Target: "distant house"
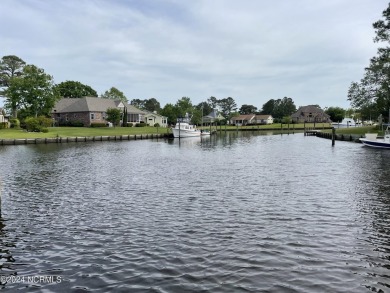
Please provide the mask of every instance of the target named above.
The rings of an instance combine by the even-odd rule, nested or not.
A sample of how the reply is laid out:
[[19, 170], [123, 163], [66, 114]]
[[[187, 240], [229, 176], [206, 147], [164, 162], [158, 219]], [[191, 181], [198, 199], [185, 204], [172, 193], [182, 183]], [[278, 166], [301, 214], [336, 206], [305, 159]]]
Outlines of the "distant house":
[[234, 117], [231, 118], [231, 123], [234, 124], [242, 126], [241, 125], [255, 124], [256, 118], [255, 120], [256, 116], [255, 114], [248, 114], [244, 115], [241, 115]]
[[157, 122], [160, 126], [161, 127], [167, 127], [168, 125], [168, 118], [165, 116], [160, 115], [155, 112], [144, 111], [145, 113], [144, 115], [145, 123], [150, 126], [154, 126]]
[[232, 124], [241, 125], [247, 125], [254, 124], [252, 125], [259, 124], [273, 124], [273, 119], [272, 115], [261, 115], [251, 114], [247, 114], [245, 115], [241, 115], [234, 117], [231, 118], [231, 122]]
[[255, 123], [258, 124], [273, 124], [274, 122], [274, 117], [273, 119], [272, 115], [256, 115], [255, 118]]
[[77, 124], [81, 124], [84, 126], [89, 126], [93, 123], [107, 123], [106, 117], [107, 117], [106, 111], [110, 108], [116, 108], [120, 109], [122, 113], [125, 107], [127, 108], [128, 123], [139, 123], [144, 120], [145, 112], [140, 110], [129, 104], [125, 104], [119, 100], [107, 99], [92, 97], [85, 97], [81, 98], [63, 98], [56, 103], [52, 111], [52, 118], [55, 119], [56, 124], [65, 125], [74, 123]]
[[331, 122], [330, 117], [329, 115], [325, 113], [322, 109], [317, 106], [313, 105], [309, 105], [307, 106], [303, 106], [298, 109], [295, 113], [291, 115], [292, 121], [296, 123], [312, 122], [318, 122], [329, 123]]
[[213, 111], [207, 115], [202, 117], [202, 121], [203, 125], [209, 125], [213, 123], [218, 121], [226, 119], [215, 109], [213, 109]]

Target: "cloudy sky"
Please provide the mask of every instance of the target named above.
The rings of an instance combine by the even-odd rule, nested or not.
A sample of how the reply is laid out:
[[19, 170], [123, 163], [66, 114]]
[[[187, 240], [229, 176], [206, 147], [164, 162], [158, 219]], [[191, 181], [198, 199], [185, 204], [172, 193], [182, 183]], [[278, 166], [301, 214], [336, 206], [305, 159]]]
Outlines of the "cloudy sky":
[[376, 53], [377, 44], [373, 43], [374, 31], [371, 24], [380, 19], [389, 2], [382, 0], [174, 0], [0, 0], [0, 56], [16, 55], [28, 63], [38, 66], [54, 77], [56, 84], [70, 79], [91, 86], [100, 94], [114, 86], [122, 91], [129, 100], [156, 98], [161, 104], [174, 103], [183, 96], [190, 97], [194, 105], [206, 100], [211, 96], [218, 98], [233, 97], [239, 107], [243, 104], [250, 104], [259, 108], [270, 99], [291, 97], [297, 106], [318, 103], [321, 107], [334, 106], [348, 108], [347, 91], [351, 82], [360, 80], [369, 61]]

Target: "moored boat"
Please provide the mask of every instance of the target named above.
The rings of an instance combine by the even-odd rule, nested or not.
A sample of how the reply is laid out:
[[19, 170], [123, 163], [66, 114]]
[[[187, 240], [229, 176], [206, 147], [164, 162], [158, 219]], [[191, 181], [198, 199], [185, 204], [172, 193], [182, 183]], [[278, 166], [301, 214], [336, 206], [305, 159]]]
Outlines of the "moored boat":
[[178, 118], [177, 122], [174, 128], [172, 128], [173, 136], [176, 138], [192, 137], [201, 136], [202, 133], [200, 129], [197, 129], [195, 125], [190, 124], [190, 119], [187, 114], [185, 118]]
[[366, 146], [376, 148], [386, 149], [390, 149], [390, 133], [389, 126], [386, 130], [383, 138], [377, 138], [377, 134], [372, 134], [370, 133], [365, 135], [365, 138], [360, 138], [359, 140]]
[[341, 122], [333, 122], [332, 125], [340, 128], [349, 127], [357, 127], [362, 126], [362, 123], [359, 121], [358, 120], [356, 121], [352, 118], [345, 117]]

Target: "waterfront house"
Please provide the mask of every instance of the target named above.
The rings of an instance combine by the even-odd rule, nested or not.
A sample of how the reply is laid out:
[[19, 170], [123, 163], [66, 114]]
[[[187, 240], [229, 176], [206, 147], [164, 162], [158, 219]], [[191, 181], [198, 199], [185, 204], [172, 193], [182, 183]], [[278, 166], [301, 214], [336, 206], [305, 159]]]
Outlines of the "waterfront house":
[[150, 126], [154, 126], [157, 122], [160, 126], [161, 127], [167, 127], [168, 125], [168, 118], [159, 114], [155, 111], [154, 112], [144, 111], [145, 113], [144, 115], [145, 123]]
[[202, 117], [202, 124], [205, 125], [210, 125], [214, 123], [226, 119], [215, 109], [213, 109], [213, 111], [207, 115]]
[[315, 105], [309, 105], [307, 106], [298, 107], [300, 108], [295, 113], [291, 115], [292, 121], [296, 123], [315, 122], [331, 123], [330, 116], [324, 112], [321, 108]]
[[274, 122], [274, 117], [273, 119], [272, 115], [256, 115], [255, 118], [255, 123], [258, 124], [273, 124]]
[[237, 125], [241, 126], [242, 125], [254, 124], [255, 122], [255, 114], [247, 114], [245, 115], [241, 115], [234, 117], [231, 118], [231, 123]]
[[84, 97], [82, 98], [63, 98], [57, 102], [52, 110], [52, 117], [57, 125], [75, 125], [90, 126], [94, 123], [107, 123], [106, 118], [107, 116], [106, 111], [110, 108], [119, 108], [123, 114], [125, 108], [127, 108], [127, 119], [128, 123], [136, 124], [144, 121], [145, 112], [138, 109], [132, 105], [125, 104], [119, 100], [107, 99], [92, 97]]

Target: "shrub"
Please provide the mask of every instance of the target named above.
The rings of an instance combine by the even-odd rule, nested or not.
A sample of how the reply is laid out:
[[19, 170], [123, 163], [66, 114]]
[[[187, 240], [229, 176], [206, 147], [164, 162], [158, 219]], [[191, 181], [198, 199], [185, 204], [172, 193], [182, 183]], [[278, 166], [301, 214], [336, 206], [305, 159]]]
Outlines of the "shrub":
[[155, 123], [154, 126], [155, 127], [160, 127], [159, 123]]
[[128, 121], [127, 126], [128, 127], [133, 127], [133, 123], [129, 123]]
[[7, 122], [3, 122], [1, 123], [0, 124], [0, 129], [3, 129], [8, 128], [8, 123]]
[[27, 131], [32, 132], [48, 132], [48, 131], [47, 127], [51, 126], [52, 120], [49, 118], [42, 116], [38, 116], [40, 117], [28, 117], [24, 120], [24, 124], [23, 125]]
[[10, 128], [16, 128], [16, 129], [20, 128], [20, 123], [19, 119], [15, 118], [11, 118], [9, 121], [11, 125], [10, 124]]
[[137, 127], [144, 127], [147, 125], [143, 122], [141, 122], [134, 125]]

